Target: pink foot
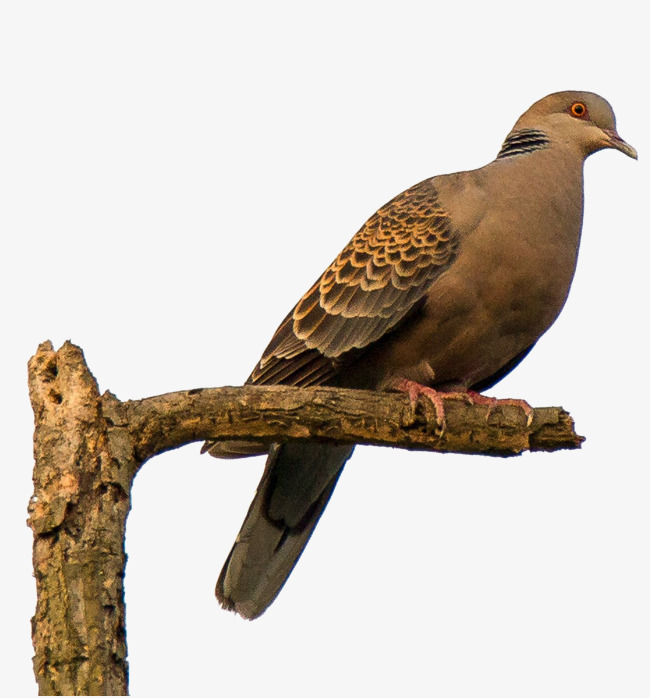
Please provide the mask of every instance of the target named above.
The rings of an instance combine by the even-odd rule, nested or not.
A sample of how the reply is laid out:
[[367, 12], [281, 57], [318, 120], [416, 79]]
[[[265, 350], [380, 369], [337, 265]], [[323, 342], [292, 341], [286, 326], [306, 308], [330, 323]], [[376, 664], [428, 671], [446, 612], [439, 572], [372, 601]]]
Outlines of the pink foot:
[[485, 396], [475, 391], [468, 391], [467, 395], [472, 404], [488, 405], [488, 418], [494, 408], [504, 405], [514, 406], [522, 409], [527, 419], [527, 426], [531, 426], [534, 412], [532, 407], [524, 399], [499, 399]]
[[436, 415], [436, 422], [441, 431], [446, 430], [446, 424], [444, 400], [449, 399], [459, 399], [471, 402], [471, 398], [467, 392], [442, 392], [408, 379], [400, 379], [394, 383], [391, 387], [398, 391], [407, 393], [410, 399], [412, 407], [415, 408], [418, 398], [423, 395], [433, 404]]
[[418, 399], [422, 394], [433, 404], [436, 414], [436, 421], [440, 429], [444, 431], [446, 427], [444, 400], [449, 399], [459, 399], [469, 403], [488, 406], [488, 419], [494, 408], [505, 405], [514, 406], [522, 409], [527, 419], [527, 426], [531, 425], [534, 413], [532, 407], [525, 401], [521, 399], [499, 399], [485, 396], [475, 391], [455, 391], [445, 392], [434, 389], [408, 379], [400, 379], [392, 385], [394, 389], [408, 394], [414, 409]]

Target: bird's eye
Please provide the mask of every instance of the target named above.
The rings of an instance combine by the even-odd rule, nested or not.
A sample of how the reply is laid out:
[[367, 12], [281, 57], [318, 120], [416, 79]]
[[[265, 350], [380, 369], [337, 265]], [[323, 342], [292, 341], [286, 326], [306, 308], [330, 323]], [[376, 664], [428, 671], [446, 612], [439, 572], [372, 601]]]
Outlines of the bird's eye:
[[570, 113], [575, 117], [580, 118], [585, 118], [587, 115], [587, 108], [585, 104], [581, 102], [576, 102], [571, 105], [570, 109]]

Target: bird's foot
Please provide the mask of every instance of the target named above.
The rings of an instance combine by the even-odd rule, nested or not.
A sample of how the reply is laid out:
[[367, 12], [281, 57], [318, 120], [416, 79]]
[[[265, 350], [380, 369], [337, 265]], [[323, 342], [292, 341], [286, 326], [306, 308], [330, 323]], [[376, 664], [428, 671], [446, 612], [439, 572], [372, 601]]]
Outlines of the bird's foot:
[[470, 391], [466, 392], [469, 400], [472, 404], [484, 405], [488, 406], [488, 418], [496, 407], [505, 405], [517, 407], [524, 411], [527, 421], [527, 428], [531, 425], [534, 413], [533, 408], [524, 399], [499, 399], [492, 397], [485, 396], [475, 391]]
[[412, 408], [415, 409], [419, 396], [424, 396], [430, 401], [434, 408], [436, 416], [436, 422], [442, 433], [446, 428], [446, 422], [444, 400], [451, 399], [459, 399], [471, 402], [471, 398], [467, 392], [443, 392], [408, 379], [399, 379], [393, 383], [390, 387], [395, 390], [407, 393], [411, 403]]
[[501, 399], [485, 396], [475, 391], [451, 391], [447, 392], [437, 390], [408, 379], [400, 379], [391, 385], [391, 388], [408, 394], [413, 410], [419, 397], [423, 395], [431, 402], [434, 407], [436, 415], [436, 422], [441, 431], [446, 430], [446, 422], [444, 401], [449, 399], [462, 400], [470, 404], [483, 405], [488, 407], [487, 420], [495, 408], [506, 405], [520, 408], [525, 414], [527, 421], [527, 426], [531, 425], [534, 413], [533, 409], [524, 399]]

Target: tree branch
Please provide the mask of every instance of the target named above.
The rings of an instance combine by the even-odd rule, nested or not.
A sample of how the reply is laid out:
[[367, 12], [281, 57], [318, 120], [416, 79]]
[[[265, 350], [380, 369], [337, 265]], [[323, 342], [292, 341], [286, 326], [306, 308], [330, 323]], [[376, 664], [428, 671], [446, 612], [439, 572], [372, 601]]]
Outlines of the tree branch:
[[100, 397], [97, 384], [87, 367], [81, 350], [67, 341], [57, 353], [49, 342], [44, 342], [29, 363], [30, 396], [35, 416], [34, 457], [34, 493], [29, 506], [29, 524], [35, 533], [33, 558], [38, 597], [32, 632], [35, 650], [34, 669], [41, 694], [127, 695], [126, 637], [123, 586], [125, 560], [124, 534], [133, 478], [144, 462], [159, 453], [204, 439], [274, 441], [315, 439], [326, 442], [371, 444], [421, 450], [506, 456], [532, 450], [579, 448], [583, 438], [575, 434], [570, 414], [556, 407], [534, 409], [530, 425], [520, 407], [501, 403], [494, 408], [453, 400], [446, 400], [446, 428], [441, 432], [432, 405], [424, 398], [413, 409], [407, 395], [326, 388], [253, 387], [194, 389], [124, 403], [108, 392]]
[[567, 412], [556, 407], [534, 409], [530, 426], [522, 409], [510, 404], [500, 404], [495, 408], [450, 399], [445, 402], [446, 428], [442, 432], [437, 424], [435, 410], [426, 398], [420, 399], [414, 410], [407, 395], [401, 394], [319, 387], [302, 389], [280, 386], [246, 386], [188, 390], [134, 401], [121, 402], [109, 393], [103, 395], [104, 413], [114, 426], [110, 433], [131, 444], [137, 461], [142, 462], [157, 454], [191, 442], [208, 439], [272, 441], [304, 440], [400, 447], [405, 449], [506, 456], [519, 454], [526, 450], [552, 450], [578, 448], [583, 439], [575, 434], [572, 420]]

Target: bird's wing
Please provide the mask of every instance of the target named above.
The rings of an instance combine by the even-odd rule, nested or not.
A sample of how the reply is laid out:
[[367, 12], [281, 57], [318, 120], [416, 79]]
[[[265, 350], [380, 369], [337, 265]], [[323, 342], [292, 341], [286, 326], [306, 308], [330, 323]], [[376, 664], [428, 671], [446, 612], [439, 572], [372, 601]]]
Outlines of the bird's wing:
[[322, 384], [338, 370], [339, 358], [350, 350], [366, 348], [403, 320], [425, 295], [436, 278], [449, 267], [455, 258], [458, 242], [448, 215], [439, 203], [437, 192], [432, 179], [428, 179], [403, 192], [377, 211], [357, 233], [281, 324], [249, 379], [254, 384], [285, 384], [303, 386]]

